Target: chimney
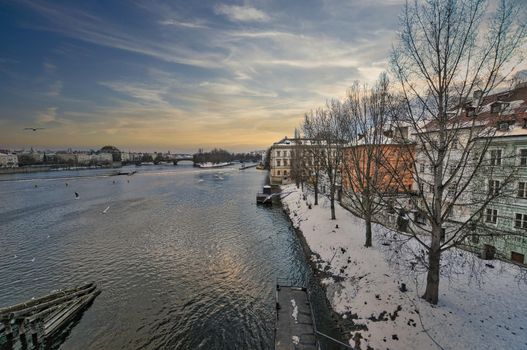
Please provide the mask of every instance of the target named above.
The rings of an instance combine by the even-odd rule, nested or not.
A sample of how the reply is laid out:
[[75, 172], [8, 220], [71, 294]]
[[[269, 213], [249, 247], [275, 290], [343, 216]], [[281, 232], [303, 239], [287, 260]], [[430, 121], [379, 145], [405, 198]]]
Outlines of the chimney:
[[480, 90], [475, 90], [473, 93], [473, 100], [475, 101], [479, 101], [479, 100], [482, 96], [483, 92]]

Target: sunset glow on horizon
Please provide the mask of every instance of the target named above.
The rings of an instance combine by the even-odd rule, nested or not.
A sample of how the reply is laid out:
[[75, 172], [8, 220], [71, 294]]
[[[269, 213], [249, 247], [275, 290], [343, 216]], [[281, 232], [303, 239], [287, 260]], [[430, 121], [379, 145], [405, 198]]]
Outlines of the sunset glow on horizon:
[[[121, 2], [52, 2], [25, 0], [14, 2], [0, 2], [1, 31], [0, 76], [0, 147], [97, 148], [107, 144], [130, 150], [168, 150], [191, 152], [199, 148], [221, 147], [234, 151], [262, 149], [286, 135], [291, 136], [307, 111], [323, 104], [328, 98], [343, 96], [353, 80], [372, 81], [387, 67], [391, 44], [395, 39], [398, 17], [404, 0], [280, 2], [276, 1], [226, 2], [173, 2], [151, 1]], [[27, 127], [45, 128], [36, 132], [23, 129]]]

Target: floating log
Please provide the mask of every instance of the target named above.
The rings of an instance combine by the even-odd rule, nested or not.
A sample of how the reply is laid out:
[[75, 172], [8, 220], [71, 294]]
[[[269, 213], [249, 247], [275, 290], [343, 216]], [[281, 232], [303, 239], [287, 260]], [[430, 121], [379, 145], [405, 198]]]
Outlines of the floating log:
[[23, 349], [29, 348], [29, 340], [31, 340], [31, 348], [38, 348], [42, 341], [52, 342], [54, 335], [83, 310], [90, 305], [97, 295], [101, 292], [95, 283], [90, 283], [77, 287], [58, 291], [45, 296], [12, 306], [0, 309], [0, 320], [2, 324], [0, 328], [0, 349], [12, 349], [18, 337]]
[[0, 319], [5, 314], [6, 314], [36, 305], [40, 303], [49, 301], [69, 294], [75, 292], [89, 288], [96, 285], [92, 282], [81, 286], [69, 289], [59, 290], [55, 292], [39, 298], [33, 299], [29, 301], [21, 303], [8, 307], [0, 308]]
[[63, 325], [70, 321], [73, 318], [83, 309], [90, 304], [101, 291], [96, 289], [93, 293], [84, 296], [80, 298], [51, 319], [46, 323], [44, 325], [44, 336], [47, 338], [51, 336], [61, 329]]
[[58, 298], [53, 299], [49, 301], [32, 306], [28, 308], [20, 309], [16, 311], [9, 313], [9, 317], [10, 319], [23, 317], [24, 315], [36, 313], [37, 312], [48, 307], [63, 303], [71, 299], [85, 294], [90, 293], [96, 289], [95, 284], [89, 288], [77, 291]]

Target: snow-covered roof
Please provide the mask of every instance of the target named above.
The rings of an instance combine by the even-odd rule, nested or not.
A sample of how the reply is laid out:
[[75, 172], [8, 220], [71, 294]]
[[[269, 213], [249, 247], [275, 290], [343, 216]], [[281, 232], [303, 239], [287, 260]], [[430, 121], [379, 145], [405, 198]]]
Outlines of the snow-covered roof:
[[[484, 97], [480, 105], [477, 107], [478, 99], [472, 99], [460, 104], [450, 112], [452, 115], [451, 122], [452, 128], [466, 128], [474, 126], [491, 127], [498, 127], [500, 123], [505, 122], [516, 125], [523, 125], [526, 118], [527, 120], [527, 85], [523, 84], [512, 90], [492, 94]], [[424, 130], [434, 132], [436, 123], [435, 121], [427, 123]]]

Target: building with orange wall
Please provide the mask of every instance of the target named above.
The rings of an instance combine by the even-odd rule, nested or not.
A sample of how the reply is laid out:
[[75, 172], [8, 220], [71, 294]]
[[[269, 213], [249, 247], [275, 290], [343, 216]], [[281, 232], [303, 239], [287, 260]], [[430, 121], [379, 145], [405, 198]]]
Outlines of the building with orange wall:
[[414, 180], [413, 174], [414, 170], [415, 152], [415, 144], [411, 143], [386, 143], [375, 145], [367, 145], [367, 144], [351, 146], [344, 149], [343, 165], [341, 170], [343, 191], [361, 192], [368, 186], [376, 192], [393, 194], [408, 193], [412, 188]]

